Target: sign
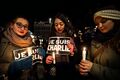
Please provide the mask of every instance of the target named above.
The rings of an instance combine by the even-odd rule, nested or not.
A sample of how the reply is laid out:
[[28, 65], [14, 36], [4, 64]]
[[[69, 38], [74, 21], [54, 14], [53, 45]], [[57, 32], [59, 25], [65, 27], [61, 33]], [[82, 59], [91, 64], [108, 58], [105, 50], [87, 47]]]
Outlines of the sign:
[[[66, 58], [68, 62], [68, 57], [66, 56], [68, 56], [70, 51], [67, 46], [67, 45], [70, 41], [70, 37], [50, 37], [49, 40], [47, 49], [47, 53], [53, 55], [54, 54], [53, 58], [54, 57], [55, 57], [57, 61], [65, 60], [66, 62]], [[55, 62], [55, 61], [54, 60], [54, 62]]]
[[64, 54], [62, 55], [69, 53], [70, 52], [67, 46], [68, 42], [69, 44], [70, 38], [71, 37], [50, 37], [49, 39], [48, 48], [47, 46], [48, 53], [50, 53], [54, 51], [55, 52], [57, 53], [55, 54], [62, 54], [60, 55]]
[[22, 48], [14, 50], [13, 49], [14, 58], [15, 60], [19, 60], [24, 59], [30, 56], [32, 56], [32, 61], [39, 60], [40, 63], [42, 63], [42, 61], [43, 57], [41, 52], [39, 52], [40, 47], [39, 47], [31, 46], [33, 47]]

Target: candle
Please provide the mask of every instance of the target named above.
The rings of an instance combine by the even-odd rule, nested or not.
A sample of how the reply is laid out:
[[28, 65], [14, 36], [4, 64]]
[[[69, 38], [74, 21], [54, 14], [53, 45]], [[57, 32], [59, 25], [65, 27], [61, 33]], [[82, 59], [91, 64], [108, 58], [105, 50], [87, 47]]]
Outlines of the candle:
[[57, 45], [56, 52], [56, 54], [59, 54], [59, 45]]
[[86, 47], [83, 47], [82, 54], [82, 60], [86, 60]]
[[54, 65], [56, 63], [55, 58], [55, 52], [52, 52], [53, 62]]
[[57, 37], [58, 43], [57, 42], [56, 54], [59, 54], [59, 49], [60, 51], [59, 44], [60, 40], [59, 37]]

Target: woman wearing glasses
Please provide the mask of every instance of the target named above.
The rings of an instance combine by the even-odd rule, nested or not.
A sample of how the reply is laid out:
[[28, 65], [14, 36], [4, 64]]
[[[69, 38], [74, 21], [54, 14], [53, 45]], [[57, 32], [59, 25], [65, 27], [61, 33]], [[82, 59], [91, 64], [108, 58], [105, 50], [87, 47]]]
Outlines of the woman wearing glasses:
[[104, 9], [99, 11], [94, 14], [94, 21], [97, 27], [96, 35], [95, 36], [91, 44], [90, 53], [89, 55], [88, 53], [88, 59], [86, 60], [82, 60], [80, 63], [80, 74], [84, 76], [87, 76], [88, 80], [119, 80], [120, 78], [120, 11], [116, 10], [112, 8], [106, 8]]
[[[32, 66], [32, 57], [30, 56], [31, 57], [25, 56], [28, 54], [24, 54], [25, 52], [24, 50], [23, 54], [18, 54], [20, 53], [19, 51], [16, 55], [15, 52], [15, 50], [29, 47], [34, 45], [32, 41], [32, 38], [30, 37], [29, 30], [30, 23], [29, 23], [28, 19], [20, 16], [21, 17], [17, 17], [10, 22], [10, 23], [4, 31], [2, 35], [2, 37], [0, 45], [0, 70], [3, 76], [3, 77], [7, 78], [8, 74], [10, 75], [9, 78], [11, 80], [16, 80], [20, 79], [20, 80], [24, 78], [24, 80], [27, 80], [27, 74], [25, 74], [30, 71], [26, 69], [30, 69]], [[20, 73], [25, 73], [24, 75], [19, 78], [20, 74], [21, 75]], [[20, 57], [26, 57], [23, 59]], [[17, 59], [20, 58], [21, 58], [22, 59]]]

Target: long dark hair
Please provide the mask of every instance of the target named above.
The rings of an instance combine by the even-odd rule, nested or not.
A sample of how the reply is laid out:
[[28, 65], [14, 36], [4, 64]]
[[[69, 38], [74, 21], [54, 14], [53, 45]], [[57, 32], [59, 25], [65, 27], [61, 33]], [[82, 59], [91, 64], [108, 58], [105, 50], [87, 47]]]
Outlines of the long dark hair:
[[63, 32], [65, 32], [67, 36], [72, 36], [73, 35], [74, 29], [71, 22], [70, 21], [67, 16], [66, 16], [62, 13], [56, 13], [58, 14], [54, 17], [51, 31], [51, 36], [55, 36], [55, 29], [54, 25], [55, 27], [54, 23], [56, 18], [57, 18], [61, 20], [65, 23], [65, 27]]

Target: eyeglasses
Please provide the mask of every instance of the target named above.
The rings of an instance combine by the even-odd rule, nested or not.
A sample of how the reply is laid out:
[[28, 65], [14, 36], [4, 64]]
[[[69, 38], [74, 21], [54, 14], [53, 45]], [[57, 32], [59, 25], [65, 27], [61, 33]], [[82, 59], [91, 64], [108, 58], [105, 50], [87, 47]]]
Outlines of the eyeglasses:
[[20, 28], [24, 27], [24, 29], [28, 29], [28, 26], [27, 25], [23, 25], [21, 22], [17, 22], [14, 24], [16, 24], [18, 28]]

